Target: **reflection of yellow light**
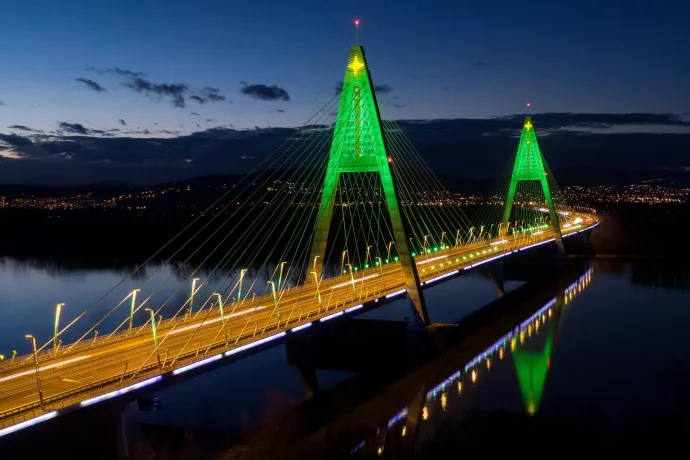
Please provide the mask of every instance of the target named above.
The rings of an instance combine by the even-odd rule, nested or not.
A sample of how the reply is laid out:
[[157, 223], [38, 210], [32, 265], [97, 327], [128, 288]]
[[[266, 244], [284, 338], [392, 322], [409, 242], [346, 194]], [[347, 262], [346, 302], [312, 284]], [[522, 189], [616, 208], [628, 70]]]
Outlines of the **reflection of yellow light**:
[[520, 344], [523, 344], [524, 342], [525, 336], [525, 332], [526, 331], [522, 330], [519, 335]]
[[460, 381], [458, 381], [457, 384], [458, 393], [460, 394], [462, 391], [462, 382]]
[[542, 324], [544, 324], [546, 320], [546, 317], [543, 315], [541, 316]]
[[527, 330], [528, 337], [531, 337], [532, 333], [532, 326], [533, 325], [529, 324]]
[[406, 436], [406, 426], [403, 426], [402, 429], [401, 435], [402, 437]]
[[445, 392], [441, 394], [441, 406], [444, 411], [446, 410], [447, 404], [447, 396]]
[[356, 75], [358, 71], [364, 68], [364, 63], [360, 61], [357, 55], [355, 55], [352, 62], [349, 64], [348, 68], [353, 71]]
[[471, 375], [472, 381], [473, 383], [476, 382], [477, 378], [477, 374], [475, 370], [473, 368]]
[[525, 129], [527, 130], [531, 129], [533, 125], [532, 125], [530, 121], [527, 121], [524, 126]]
[[492, 360], [488, 359], [486, 361], [486, 366], [489, 371], [491, 368], [491, 361]]
[[502, 346], [499, 350], [499, 359], [503, 359], [504, 353], [503, 347]]
[[511, 340], [511, 351], [514, 351], [516, 347], [516, 339], [513, 337]]
[[552, 314], [552, 310], [550, 309], [549, 308], [548, 313], [549, 318], [551, 318]]
[[383, 451], [383, 447], [378, 447], [377, 453], [378, 455], [382, 455]]
[[539, 330], [539, 326], [540, 324], [538, 320], [537, 320], [535, 324], [535, 332], [538, 332]]
[[535, 402], [530, 401], [527, 407], [528, 414], [530, 415], [534, 415], [536, 412], [536, 407], [534, 403]]
[[429, 411], [427, 406], [424, 406], [422, 412], [422, 416], [423, 420], [427, 420], [429, 416]]

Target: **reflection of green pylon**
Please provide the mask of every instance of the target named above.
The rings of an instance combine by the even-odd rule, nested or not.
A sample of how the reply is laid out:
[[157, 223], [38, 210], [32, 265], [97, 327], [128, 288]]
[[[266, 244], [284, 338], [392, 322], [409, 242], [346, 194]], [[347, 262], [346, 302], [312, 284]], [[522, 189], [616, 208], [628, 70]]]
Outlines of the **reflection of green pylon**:
[[549, 327], [549, 330], [543, 350], [540, 352], [535, 352], [517, 349], [513, 352], [513, 357], [519, 384], [526, 410], [531, 415], [535, 414], [539, 409], [550, 364], [550, 359], [559, 322], [562, 308], [562, 295], [557, 296], [557, 303], [554, 307], [554, 314]]
[[320, 206], [317, 217], [309, 262], [315, 272], [321, 276], [323, 263], [338, 185], [342, 173], [364, 173], [379, 172], [389, 213], [399, 258], [402, 265], [408, 296], [425, 324], [429, 321], [423, 296], [419, 287], [419, 278], [416, 268], [412, 262], [398, 204], [398, 200], [391, 171], [376, 98], [363, 47], [355, 44], [351, 49], [340, 100], [337, 119], [331, 146]]
[[560, 252], [564, 254], [564, 250], [558, 217], [552, 199], [551, 191], [549, 186], [547, 173], [544, 166], [545, 162], [539, 147], [533, 125], [530, 116], [527, 116], [524, 123], [514, 164], [513, 171], [504, 208], [502, 226], [507, 229], [507, 225], [519, 181], [539, 181], [541, 185], [549, 211], [551, 223], [555, 234], [555, 238]]

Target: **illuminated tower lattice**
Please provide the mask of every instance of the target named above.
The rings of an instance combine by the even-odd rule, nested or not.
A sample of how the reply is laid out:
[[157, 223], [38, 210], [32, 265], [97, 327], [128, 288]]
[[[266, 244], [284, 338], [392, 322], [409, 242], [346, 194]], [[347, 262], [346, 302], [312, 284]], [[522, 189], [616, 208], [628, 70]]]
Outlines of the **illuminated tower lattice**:
[[564, 252], [560, 226], [548, 181], [548, 177], [545, 168], [545, 161], [539, 147], [533, 125], [530, 116], [527, 116], [524, 123], [514, 163], [513, 170], [508, 190], [507, 199], [505, 203], [502, 225], [506, 230], [519, 181], [538, 181], [541, 185], [549, 211], [550, 219], [560, 253]]
[[336, 195], [341, 174], [346, 173], [379, 173], [390, 218], [396, 246], [403, 271], [408, 296], [424, 324], [428, 324], [428, 316], [423, 296], [419, 287], [419, 277], [410, 255], [406, 235], [401, 217], [394, 181], [388, 161], [386, 141], [382, 130], [380, 115], [374, 90], [363, 47], [355, 44], [351, 49], [345, 75], [323, 188], [320, 206], [317, 217], [314, 237], [309, 261], [314, 261], [314, 269], [316, 273], [321, 274]]

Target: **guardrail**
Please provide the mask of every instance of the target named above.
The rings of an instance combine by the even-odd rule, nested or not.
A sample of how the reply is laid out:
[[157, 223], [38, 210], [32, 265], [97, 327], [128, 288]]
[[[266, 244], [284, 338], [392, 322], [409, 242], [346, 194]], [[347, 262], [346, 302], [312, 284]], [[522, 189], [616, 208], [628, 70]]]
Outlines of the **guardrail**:
[[[207, 358], [209, 354], [215, 354], [219, 351], [227, 351], [253, 343], [255, 338], [272, 334], [282, 328], [287, 328], [293, 319], [296, 306], [293, 306], [286, 321], [277, 321], [271, 325], [269, 318], [261, 330], [257, 320], [253, 329], [246, 330], [252, 318], [248, 319], [239, 335], [229, 337], [228, 341], [222, 339], [211, 344], [181, 354], [171, 361], [171, 367], [167, 367], [167, 372], [161, 372], [168, 364], [164, 362], [160, 369], [157, 363], [148, 365], [141, 369], [123, 373], [122, 375], [105, 379], [62, 393], [45, 398], [43, 406], [38, 402], [31, 403], [0, 413], [0, 428], [8, 427], [26, 421], [50, 411], [61, 409], [80, 403], [90, 397], [96, 397], [114, 391], [131, 386], [155, 376], [164, 375], [180, 368]], [[333, 305], [322, 306], [317, 304], [308, 313], [300, 312], [292, 324], [294, 326], [311, 318], [345, 309], [354, 304], [379, 298], [383, 293], [399, 287], [401, 283], [397, 283], [387, 286], [382, 283], [380, 288], [375, 289], [370, 293], [368, 289], [364, 293], [363, 286], [359, 294], [341, 301], [337, 299]]]

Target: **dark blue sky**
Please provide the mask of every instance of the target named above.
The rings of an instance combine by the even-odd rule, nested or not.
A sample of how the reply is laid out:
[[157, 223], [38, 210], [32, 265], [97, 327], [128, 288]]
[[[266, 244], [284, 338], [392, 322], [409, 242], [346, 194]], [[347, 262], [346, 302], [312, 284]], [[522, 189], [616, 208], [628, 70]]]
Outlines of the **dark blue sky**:
[[[376, 84], [390, 85], [392, 92], [378, 96], [396, 118], [480, 118], [523, 112], [525, 101], [532, 101], [535, 112], [690, 112], [690, 2], [684, 0], [512, 1], [378, 1], [318, 2], [302, 0], [267, 0], [255, 2], [147, 0], [96, 1], [76, 0], [29, 0], [3, 4], [0, 32], [0, 132], [13, 131], [7, 127], [17, 125], [48, 131], [57, 129], [59, 122], [78, 123], [90, 129], [170, 130], [186, 133], [229, 123], [239, 128], [300, 125], [333, 96], [335, 83], [342, 78], [349, 48], [354, 42], [353, 18], [361, 18], [360, 41], [365, 45]], [[259, 100], [241, 93], [242, 82], [280, 87], [288, 93], [272, 92], [280, 100]], [[107, 70], [117, 68], [143, 74], [138, 82], [131, 74]], [[216, 88], [218, 97], [210, 98], [206, 87]], [[185, 107], [173, 107], [177, 93]], [[161, 86], [183, 83], [186, 87]]]

